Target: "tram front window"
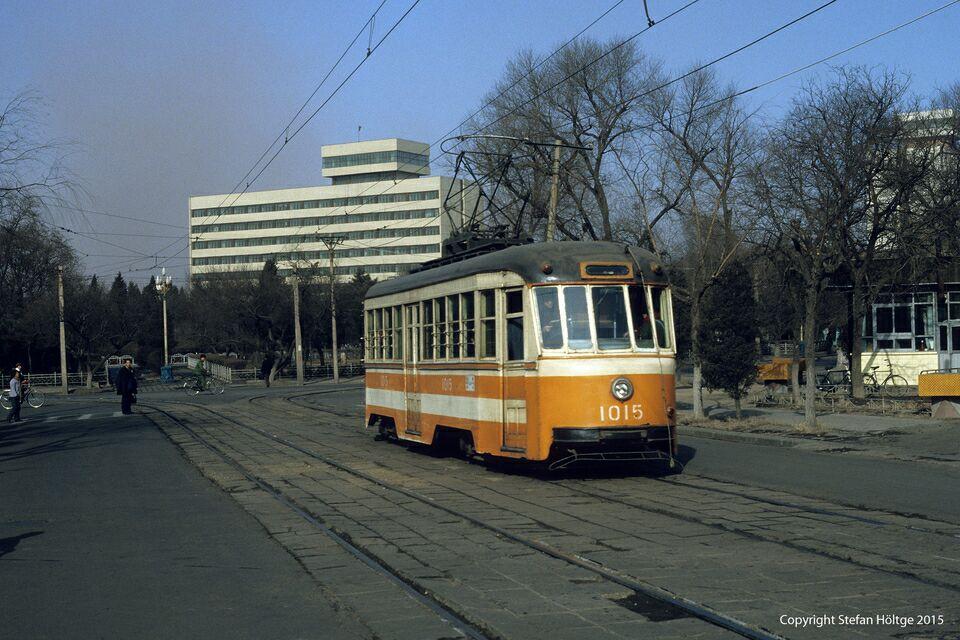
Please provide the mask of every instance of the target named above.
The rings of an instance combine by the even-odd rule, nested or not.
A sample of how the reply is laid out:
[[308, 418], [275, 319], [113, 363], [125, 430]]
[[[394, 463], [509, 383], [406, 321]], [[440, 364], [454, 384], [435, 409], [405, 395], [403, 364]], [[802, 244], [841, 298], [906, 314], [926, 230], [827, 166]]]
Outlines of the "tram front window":
[[563, 348], [563, 340], [557, 290], [556, 287], [541, 287], [536, 289], [537, 306], [539, 317], [542, 342], [543, 347], [549, 349]]
[[564, 287], [564, 298], [568, 344], [571, 349], [591, 349], [593, 345], [591, 334], [585, 287], [580, 286]]
[[623, 288], [619, 286], [610, 286], [608, 287], [592, 287], [592, 297], [598, 346], [600, 350], [618, 350], [631, 348]]
[[653, 334], [653, 328], [648, 307], [644, 287], [632, 285], [628, 287], [631, 313], [634, 330], [634, 338], [638, 349], [652, 349], [655, 347]]
[[665, 289], [655, 287], [651, 289], [653, 304], [654, 317], [659, 347], [663, 349], [668, 349], [672, 348], [672, 344], [670, 326], [672, 322], [670, 301]]

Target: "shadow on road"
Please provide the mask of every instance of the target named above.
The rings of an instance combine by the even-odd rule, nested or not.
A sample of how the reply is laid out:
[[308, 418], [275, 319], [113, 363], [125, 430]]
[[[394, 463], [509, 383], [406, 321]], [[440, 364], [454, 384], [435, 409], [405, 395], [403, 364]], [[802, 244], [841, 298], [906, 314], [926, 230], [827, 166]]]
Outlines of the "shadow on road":
[[22, 540], [41, 535], [45, 532], [42, 531], [33, 531], [15, 536], [4, 538], [0, 538], [0, 557], [13, 552]]

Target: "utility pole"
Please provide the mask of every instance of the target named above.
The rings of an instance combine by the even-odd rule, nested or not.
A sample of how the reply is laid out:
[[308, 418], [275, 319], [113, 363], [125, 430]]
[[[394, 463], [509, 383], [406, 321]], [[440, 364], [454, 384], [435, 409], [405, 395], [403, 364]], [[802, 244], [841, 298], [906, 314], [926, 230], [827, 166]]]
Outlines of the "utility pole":
[[63, 267], [59, 266], [57, 270], [58, 286], [59, 322], [60, 358], [61, 380], [62, 391], [64, 395], [68, 395], [67, 364], [65, 330], [64, 296], [63, 275]]
[[304, 383], [304, 364], [300, 315], [300, 303], [299, 280], [296, 274], [291, 277], [293, 292], [294, 316], [295, 346], [295, 356], [297, 384], [302, 386]]
[[167, 294], [172, 286], [172, 278], [165, 274], [165, 268], [163, 268], [160, 276], [156, 279], [155, 286], [156, 290], [160, 296], [162, 301], [163, 327], [163, 365], [169, 365], [168, 335], [167, 306]]
[[552, 182], [545, 241], [553, 243], [556, 229], [556, 217], [558, 201], [558, 192], [559, 170], [560, 155], [562, 142], [558, 139], [555, 139], [554, 144], [552, 170]]
[[331, 355], [333, 362], [333, 380], [335, 384], [339, 384], [339, 365], [337, 335], [336, 318], [335, 293], [334, 289], [335, 277], [335, 272], [334, 263], [336, 246], [343, 242], [343, 238], [336, 236], [321, 236], [320, 240], [324, 243], [327, 248], [329, 256], [330, 282], [331, 329], [332, 347]]

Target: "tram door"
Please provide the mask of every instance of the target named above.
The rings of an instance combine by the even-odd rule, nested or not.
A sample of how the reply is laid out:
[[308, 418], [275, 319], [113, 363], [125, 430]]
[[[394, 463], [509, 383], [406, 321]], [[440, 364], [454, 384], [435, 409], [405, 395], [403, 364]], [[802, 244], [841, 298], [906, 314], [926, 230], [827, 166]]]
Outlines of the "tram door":
[[525, 451], [527, 442], [527, 418], [525, 384], [524, 308], [524, 289], [515, 289], [504, 292], [504, 338], [502, 343], [504, 347], [504, 366], [501, 379], [503, 384], [503, 450], [514, 451]]
[[418, 434], [422, 432], [421, 421], [421, 393], [419, 379], [419, 333], [420, 321], [418, 304], [404, 306], [404, 338], [403, 367], [405, 410], [405, 430], [409, 433]]

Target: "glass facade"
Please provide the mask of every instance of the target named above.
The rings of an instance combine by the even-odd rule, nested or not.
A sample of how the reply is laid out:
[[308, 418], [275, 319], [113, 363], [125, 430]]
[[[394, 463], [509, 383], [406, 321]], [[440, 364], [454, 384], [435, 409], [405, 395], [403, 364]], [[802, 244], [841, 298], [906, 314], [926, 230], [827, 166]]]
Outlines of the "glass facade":
[[[287, 252], [226, 256], [198, 257], [192, 258], [191, 265], [198, 266], [261, 263], [271, 259], [275, 261], [288, 260], [329, 260], [329, 255], [327, 251], [302, 251], [298, 252]], [[437, 243], [427, 245], [410, 245], [390, 246], [381, 248], [345, 249], [336, 250], [336, 258], [372, 257], [390, 255], [413, 255], [439, 252], [440, 248]]]
[[439, 209], [435, 208], [394, 211], [380, 211], [364, 213], [331, 215], [296, 218], [259, 220], [247, 222], [206, 224], [193, 225], [191, 229], [193, 233], [211, 233], [284, 228], [291, 228], [338, 224], [434, 218], [439, 216]]
[[439, 190], [434, 190], [402, 193], [389, 193], [376, 195], [293, 201], [248, 205], [193, 209], [191, 213], [191, 218], [229, 215], [233, 215], [307, 209], [343, 207], [401, 202], [432, 200], [439, 199]]
[[883, 294], [879, 296], [864, 320], [863, 347], [864, 351], [889, 350], [912, 351], [925, 351], [935, 349], [936, 312], [933, 292], [925, 293]]
[[[191, 247], [196, 250], [290, 244], [297, 244], [317, 242], [317, 233], [297, 235], [261, 237], [194, 241]], [[347, 240], [405, 237], [421, 237], [439, 234], [439, 226], [428, 226], [426, 227], [391, 229], [379, 229], [343, 232], [338, 232], [337, 236]]]
[[390, 163], [412, 164], [421, 167], [429, 167], [429, 156], [398, 150], [391, 150], [338, 156], [323, 157], [323, 168], [339, 168], [373, 164]]

